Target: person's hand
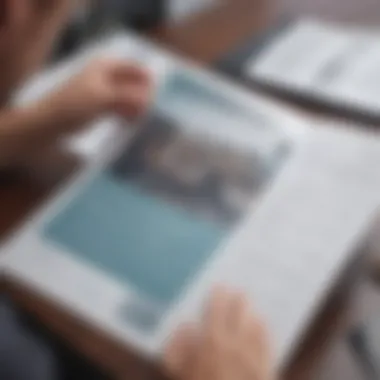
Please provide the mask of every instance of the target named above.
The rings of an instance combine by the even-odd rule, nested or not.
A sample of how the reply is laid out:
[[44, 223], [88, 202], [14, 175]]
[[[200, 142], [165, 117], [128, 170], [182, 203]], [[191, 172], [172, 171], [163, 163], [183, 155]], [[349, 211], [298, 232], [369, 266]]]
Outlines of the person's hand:
[[116, 113], [128, 119], [134, 119], [145, 112], [151, 100], [153, 91], [153, 82], [149, 72], [136, 64], [121, 60], [97, 60], [88, 65], [82, 72], [72, 78], [42, 101], [41, 106], [47, 113], [51, 113], [67, 130], [75, 129], [106, 113]]
[[133, 119], [145, 112], [151, 99], [153, 91], [152, 81], [148, 72], [137, 65], [129, 62], [117, 60], [104, 60], [93, 62], [82, 71], [54, 91], [33, 103], [18, 107], [12, 107], [1, 113], [0, 117], [1, 131], [1, 161], [6, 162], [19, 161], [59, 142], [59, 140], [84, 127], [97, 118], [110, 113], [116, 113], [126, 118]]
[[251, 313], [249, 306], [242, 295], [231, 293], [220, 289], [215, 292], [206, 310], [202, 328], [198, 330], [191, 326], [182, 327], [168, 347], [165, 357], [165, 366], [168, 373], [173, 379], [186, 380], [274, 380], [273, 365], [269, 340], [265, 327], [257, 317]]

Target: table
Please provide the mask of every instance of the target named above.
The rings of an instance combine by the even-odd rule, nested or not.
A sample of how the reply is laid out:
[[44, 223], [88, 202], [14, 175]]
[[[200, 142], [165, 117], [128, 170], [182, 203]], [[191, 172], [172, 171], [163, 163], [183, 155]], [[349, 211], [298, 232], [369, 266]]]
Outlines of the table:
[[[380, 20], [380, 3], [374, 0], [222, 0], [222, 4], [216, 9], [207, 11], [184, 22], [179, 25], [160, 28], [152, 32], [152, 37], [178, 52], [186, 55], [206, 65], [212, 62], [249, 35], [262, 32], [283, 15], [296, 15], [302, 12], [324, 15], [339, 19], [373, 23]], [[84, 354], [117, 379], [146, 379], [156, 372], [154, 368], [127, 353], [125, 349], [101, 334], [22, 286], [11, 279], [3, 279], [3, 289], [14, 297], [17, 303], [34, 315], [58, 335], [63, 337], [75, 350]], [[360, 274], [357, 263], [363, 256], [359, 250], [355, 260], [338, 282], [336, 287], [326, 299], [326, 303], [310, 329], [309, 335], [296, 354], [285, 376], [288, 380], [309, 379], [317, 359], [330, 341], [325, 337], [332, 337], [336, 334], [344, 334], [346, 326], [346, 314], [354, 281]], [[0, 188], [0, 233], [3, 237], [22, 221], [54, 188], [53, 184], [37, 187], [31, 179], [21, 177]]]

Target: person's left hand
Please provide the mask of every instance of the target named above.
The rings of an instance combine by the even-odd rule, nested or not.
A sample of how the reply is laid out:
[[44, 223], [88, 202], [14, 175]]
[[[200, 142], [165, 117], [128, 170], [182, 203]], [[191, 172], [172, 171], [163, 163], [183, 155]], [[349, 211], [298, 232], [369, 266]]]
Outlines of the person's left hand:
[[50, 127], [50, 133], [60, 135], [80, 128], [103, 114], [115, 113], [128, 119], [134, 119], [146, 111], [153, 97], [153, 80], [149, 71], [134, 63], [128, 61], [115, 59], [101, 59], [91, 63], [80, 72], [50, 94], [33, 105], [44, 115], [48, 115]]

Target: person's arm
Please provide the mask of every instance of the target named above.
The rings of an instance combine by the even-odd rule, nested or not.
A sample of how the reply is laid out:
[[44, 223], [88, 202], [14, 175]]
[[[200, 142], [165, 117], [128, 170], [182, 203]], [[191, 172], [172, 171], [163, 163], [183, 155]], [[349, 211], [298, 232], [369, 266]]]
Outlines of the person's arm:
[[148, 72], [130, 63], [123, 61], [102, 60], [92, 63], [82, 72], [67, 82], [51, 94], [32, 105], [20, 108], [10, 108], [0, 111], [0, 164], [12, 163], [24, 158], [28, 154], [52, 143], [61, 137], [76, 130], [96, 118], [107, 112], [116, 112], [128, 118], [134, 118], [146, 109], [150, 100], [152, 91], [152, 84]]
[[21, 2], [17, 1], [8, 2], [11, 7], [9, 10], [14, 24], [14, 28], [17, 28], [19, 37], [13, 41], [11, 39], [2, 52], [2, 58], [0, 62], [1, 82], [0, 105], [7, 104], [15, 88], [20, 85], [35, 72], [41, 68], [51, 52], [51, 49], [77, 5], [77, 1], [71, 0], [25, 0]]
[[0, 165], [14, 164], [24, 160], [26, 156], [45, 146], [54, 142], [61, 136], [65, 134], [68, 126], [67, 121], [53, 108], [45, 107], [41, 107], [35, 106], [31, 107], [8, 109], [0, 112]]
[[25, 45], [23, 50], [25, 70], [25, 75], [29, 76], [41, 68], [42, 64], [46, 62], [52, 52], [52, 47], [57, 42], [60, 35], [78, 6], [77, 0], [34, 0], [29, 2], [33, 8], [32, 13], [35, 15], [34, 22], [29, 25], [28, 37], [25, 41]]

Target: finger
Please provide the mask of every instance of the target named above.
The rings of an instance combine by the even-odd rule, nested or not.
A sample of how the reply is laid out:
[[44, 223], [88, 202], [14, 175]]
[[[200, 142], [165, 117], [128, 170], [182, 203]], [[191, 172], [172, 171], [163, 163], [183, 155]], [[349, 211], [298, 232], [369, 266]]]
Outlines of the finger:
[[228, 327], [228, 331], [231, 335], [231, 339], [237, 340], [243, 338], [249, 330], [250, 326], [251, 318], [251, 311], [249, 305], [245, 296], [240, 293], [232, 294], [230, 307], [229, 312], [227, 318]]
[[206, 330], [206, 333], [210, 333], [225, 334], [227, 325], [227, 319], [229, 311], [230, 306], [231, 294], [225, 288], [221, 287], [217, 287], [213, 292], [210, 300], [205, 310], [204, 321], [204, 326]]
[[117, 96], [117, 102], [122, 105], [122, 104], [127, 105], [144, 105], [148, 104], [151, 100], [151, 93], [149, 89], [141, 86], [129, 86], [122, 89]]
[[119, 84], [132, 83], [148, 84], [153, 81], [152, 75], [149, 70], [145, 68], [140, 64], [130, 61], [115, 60], [108, 63], [114, 81]]
[[271, 351], [269, 334], [268, 333], [267, 327], [258, 316], [251, 316], [250, 327], [246, 334], [247, 340], [247, 350], [249, 346], [249, 351], [254, 352], [259, 361], [264, 360], [269, 356]]
[[197, 340], [197, 333], [195, 327], [192, 325], [185, 325], [180, 328], [172, 340], [169, 344], [165, 352], [164, 359], [164, 365], [165, 369], [170, 376], [176, 377], [180, 377], [184, 373], [189, 371], [188, 367], [191, 360], [195, 353]]
[[246, 335], [244, 340], [239, 343], [238, 349], [239, 367], [243, 370], [245, 374], [244, 378], [251, 379], [251, 378], [260, 379], [272, 379], [271, 374], [273, 371], [273, 366], [272, 353], [266, 327], [257, 316], [251, 314], [248, 326], [249, 327], [245, 332]]
[[133, 118], [138, 116], [142, 114], [148, 110], [152, 101], [152, 94], [149, 88], [141, 86], [130, 86], [125, 88], [117, 95], [117, 99], [115, 103], [116, 112], [125, 117], [129, 118]]

